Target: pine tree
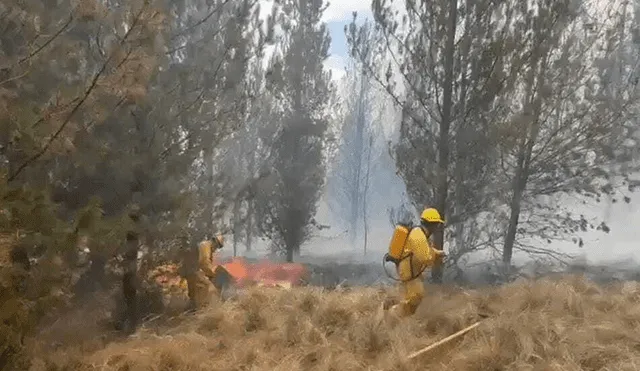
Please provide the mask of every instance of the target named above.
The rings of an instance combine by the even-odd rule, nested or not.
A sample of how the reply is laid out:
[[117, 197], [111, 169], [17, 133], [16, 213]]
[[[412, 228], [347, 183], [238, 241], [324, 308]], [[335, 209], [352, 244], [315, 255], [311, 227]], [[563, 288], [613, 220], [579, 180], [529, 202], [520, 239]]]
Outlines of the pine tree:
[[[446, 219], [449, 226], [474, 224], [491, 199], [484, 192], [490, 193], [490, 166], [495, 153], [492, 149], [489, 125], [501, 111], [495, 102], [499, 94], [507, 90], [519, 64], [518, 33], [510, 28], [514, 15], [514, 4], [510, 2], [443, 0], [425, 2], [403, 1], [404, 15], [400, 16], [389, 0], [374, 0], [372, 6], [376, 26], [380, 28], [383, 37], [377, 48], [378, 54], [387, 56], [390, 61], [388, 68], [382, 69], [377, 65], [369, 65], [369, 70], [384, 87], [401, 110], [400, 138], [394, 149], [397, 170], [406, 185], [408, 195], [417, 212], [428, 206], [435, 206]], [[459, 234], [448, 260], [452, 262], [473, 248], [468, 238]], [[433, 271], [433, 278], [437, 281], [442, 278], [442, 266], [439, 261]], [[445, 235], [438, 233], [434, 237], [435, 246], [442, 250]], [[360, 53], [358, 44], [350, 40], [350, 46]], [[460, 232], [468, 233], [472, 228], [459, 228]]]
[[[338, 119], [336, 150], [330, 163], [327, 185], [327, 195], [330, 208], [339, 221], [344, 222], [353, 247], [367, 237], [367, 215], [371, 197], [374, 174], [379, 168], [374, 169], [379, 161], [382, 153], [386, 151], [381, 119], [385, 108], [379, 85], [372, 78], [365, 66], [381, 62], [375, 48], [379, 37], [372, 22], [368, 21], [359, 29], [354, 26], [345, 29], [348, 38], [357, 42], [360, 52], [350, 56], [345, 78], [342, 79], [343, 86], [338, 96], [341, 110], [336, 108]], [[366, 252], [366, 240], [364, 248]]]
[[[532, 56], [523, 67], [523, 77], [518, 83], [519, 96], [504, 97], [505, 106], [515, 107], [500, 127], [500, 154], [506, 179], [502, 179], [502, 184], [509, 184], [504, 201], [509, 211], [504, 235], [502, 260], [508, 268], [511, 263], [514, 252], [518, 250], [535, 255], [567, 260], [567, 255], [553, 249], [532, 245], [531, 241], [536, 240], [549, 244], [556, 240], [574, 239], [581, 246], [578, 234], [594, 224], [583, 215], [578, 215], [562, 208], [557, 200], [563, 195], [583, 195], [599, 199], [601, 194], [613, 191], [610, 181], [621, 174], [619, 166], [610, 166], [620, 161], [618, 149], [628, 136], [622, 128], [628, 116], [628, 105], [635, 102], [635, 87], [628, 84], [626, 78], [620, 78], [624, 69], [618, 62], [629, 65], [619, 58], [627, 25], [625, 25], [626, 10], [612, 12], [619, 7], [613, 3], [609, 4], [604, 12], [573, 1], [556, 1], [551, 8], [546, 1], [533, 3], [538, 13], [529, 12], [522, 20], [531, 27], [531, 36], [525, 44], [527, 53]], [[583, 22], [585, 13], [595, 17], [597, 13], [606, 18], [606, 22], [592, 24]], [[593, 73], [593, 66], [605, 66], [602, 76]]]
[[272, 141], [270, 164], [274, 171], [270, 187], [263, 187], [259, 208], [259, 223], [264, 234], [270, 238], [277, 248], [285, 251], [287, 261], [292, 261], [302, 245], [310, 236], [311, 229], [315, 222], [314, 216], [325, 178], [324, 143], [328, 124], [327, 113], [327, 104], [332, 91], [329, 72], [325, 71], [322, 63], [327, 59], [330, 40], [327, 28], [320, 20], [325, 7], [321, 0], [284, 0], [278, 3], [281, 7], [280, 22], [284, 31], [282, 53], [273, 59], [269, 89], [280, 106], [274, 110], [272, 118], [275, 122], [276, 129], [268, 140]]

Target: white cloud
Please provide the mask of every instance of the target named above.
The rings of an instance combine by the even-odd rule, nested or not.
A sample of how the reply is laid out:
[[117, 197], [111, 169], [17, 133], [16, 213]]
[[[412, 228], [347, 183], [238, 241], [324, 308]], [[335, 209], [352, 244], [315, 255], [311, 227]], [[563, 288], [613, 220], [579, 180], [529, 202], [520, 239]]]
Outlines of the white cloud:
[[359, 15], [370, 15], [370, 1], [362, 0], [329, 0], [329, 5], [325, 12], [324, 12], [322, 20], [326, 22], [339, 21], [351, 20], [353, 11], [357, 11]]

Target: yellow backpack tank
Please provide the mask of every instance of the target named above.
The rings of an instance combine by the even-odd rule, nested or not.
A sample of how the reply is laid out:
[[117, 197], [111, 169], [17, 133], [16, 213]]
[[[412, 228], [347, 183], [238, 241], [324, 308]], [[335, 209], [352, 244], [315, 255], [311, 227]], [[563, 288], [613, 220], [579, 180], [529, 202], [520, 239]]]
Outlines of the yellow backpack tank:
[[413, 226], [407, 225], [398, 224], [396, 226], [390, 242], [388, 252], [385, 257], [385, 261], [389, 261], [393, 262], [397, 264], [401, 261], [403, 257], [403, 253], [405, 245]]

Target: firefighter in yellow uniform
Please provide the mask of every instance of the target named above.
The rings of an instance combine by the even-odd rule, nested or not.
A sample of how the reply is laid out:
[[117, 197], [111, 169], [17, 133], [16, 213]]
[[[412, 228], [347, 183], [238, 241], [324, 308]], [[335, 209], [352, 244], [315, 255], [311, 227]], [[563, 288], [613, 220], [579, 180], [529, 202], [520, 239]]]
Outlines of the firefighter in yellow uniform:
[[424, 296], [425, 291], [423, 280], [423, 272], [434, 265], [438, 256], [442, 256], [443, 252], [432, 247], [429, 241], [429, 237], [437, 230], [444, 227], [444, 221], [438, 211], [434, 208], [426, 208], [421, 215], [421, 224], [410, 231], [406, 241], [403, 253], [403, 259], [397, 264], [397, 272], [401, 282], [401, 289], [403, 300], [399, 303], [390, 308], [391, 312], [401, 317], [409, 316], [415, 313]]
[[223, 247], [224, 241], [223, 236], [219, 235], [212, 240], [205, 240], [199, 243], [198, 248], [198, 253], [197, 266], [193, 273], [189, 274], [186, 278], [188, 287], [188, 294], [190, 301], [191, 308], [196, 310], [205, 308], [210, 304], [212, 297], [218, 293], [212, 282], [216, 275], [214, 261], [214, 253]]

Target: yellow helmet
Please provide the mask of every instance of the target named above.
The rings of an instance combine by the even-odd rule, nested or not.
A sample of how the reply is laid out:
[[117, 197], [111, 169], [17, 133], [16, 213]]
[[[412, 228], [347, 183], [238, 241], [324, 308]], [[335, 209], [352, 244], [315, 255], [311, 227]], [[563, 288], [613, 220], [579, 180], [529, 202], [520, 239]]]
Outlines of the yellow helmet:
[[445, 222], [442, 218], [439, 212], [434, 208], [425, 208], [421, 215], [421, 219], [427, 222], [441, 223], [444, 224]]

